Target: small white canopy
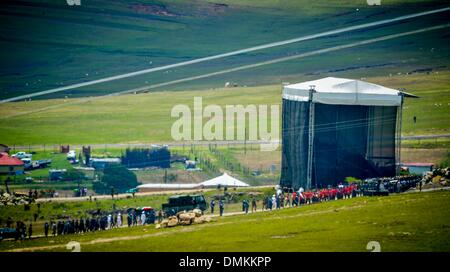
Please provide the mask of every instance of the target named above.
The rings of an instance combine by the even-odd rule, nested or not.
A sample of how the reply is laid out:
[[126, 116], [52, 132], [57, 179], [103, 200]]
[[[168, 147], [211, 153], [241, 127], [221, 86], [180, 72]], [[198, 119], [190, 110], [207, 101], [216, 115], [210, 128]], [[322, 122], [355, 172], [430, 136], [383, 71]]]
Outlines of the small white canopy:
[[224, 173], [224, 174], [215, 178], [205, 181], [201, 183], [200, 184], [205, 187], [217, 187], [218, 185], [230, 187], [248, 187], [249, 185], [241, 181], [230, 176], [226, 173]]
[[313, 95], [312, 101], [316, 103], [340, 105], [355, 105], [378, 106], [400, 106], [402, 99], [400, 91], [388, 88], [375, 84], [358, 80], [331, 77], [327, 77], [322, 79], [293, 84], [284, 86], [283, 93], [283, 99], [308, 102], [309, 100], [309, 89], [314, 88], [315, 92]]

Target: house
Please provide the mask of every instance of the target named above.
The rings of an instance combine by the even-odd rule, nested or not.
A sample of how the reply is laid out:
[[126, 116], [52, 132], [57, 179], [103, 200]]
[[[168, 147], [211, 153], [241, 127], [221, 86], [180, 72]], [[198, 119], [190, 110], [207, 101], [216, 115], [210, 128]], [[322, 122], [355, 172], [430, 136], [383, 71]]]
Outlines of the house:
[[117, 165], [121, 163], [121, 159], [119, 158], [92, 158], [90, 161], [90, 166], [96, 169], [97, 170], [101, 170], [105, 169], [106, 166], [115, 165]]
[[6, 145], [4, 144], [0, 144], [0, 153], [5, 152], [5, 153], [9, 153], [10, 152], [10, 148]]
[[17, 158], [10, 157], [7, 152], [0, 152], [0, 174], [9, 175], [19, 175], [24, 173], [24, 162]]
[[432, 171], [433, 169], [434, 164], [430, 163], [403, 163], [402, 166], [403, 167], [407, 168], [411, 174], [423, 175], [425, 173], [429, 171]]

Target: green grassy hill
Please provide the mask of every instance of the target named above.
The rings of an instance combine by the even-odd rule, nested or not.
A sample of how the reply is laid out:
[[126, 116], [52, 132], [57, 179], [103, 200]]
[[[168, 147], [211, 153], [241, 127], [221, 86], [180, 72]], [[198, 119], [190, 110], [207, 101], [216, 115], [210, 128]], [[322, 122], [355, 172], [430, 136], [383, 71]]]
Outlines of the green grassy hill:
[[213, 222], [200, 225], [155, 230], [152, 226], [137, 227], [130, 229], [116, 229], [111, 231], [37, 239], [20, 243], [10, 242], [0, 243], [0, 250], [51, 251], [66, 251], [66, 244], [70, 241], [80, 242], [81, 251], [241, 251], [351, 251], [367, 252], [366, 246], [371, 241], [379, 242], [382, 252], [441, 251], [450, 251], [449, 210], [450, 200], [448, 191], [435, 192], [394, 195], [387, 197], [362, 197], [294, 208], [254, 214], [229, 216], [221, 218], [214, 218]]
[[[178, 118], [171, 118], [171, 108], [178, 104], [186, 104], [192, 109], [194, 96], [202, 96], [204, 105], [215, 104], [223, 107], [228, 104], [256, 105], [263, 104], [272, 105], [281, 103], [281, 85], [271, 85], [269, 86], [212, 89], [204, 91], [154, 92], [144, 94], [117, 96], [76, 104], [83, 100], [77, 99], [58, 100], [58, 99], [11, 103], [0, 105], [0, 126], [2, 130], [0, 142], [10, 145], [47, 144], [139, 143], [169, 142], [173, 141], [170, 134], [172, 125]], [[366, 78], [367, 81], [381, 84], [393, 88], [403, 88], [412, 93], [419, 95], [420, 99], [406, 99], [404, 108], [403, 135], [415, 135], [449, 133], [450, 123], [450, 112], [448, 108], [450, 101], [450, 87], [448, 83], [450, 78], [450, 73], [446, 72], [428, 74], [424, 73], [409, 75], [397, 75], [390, 77], [382, 77]], [[12, 117], [7, 116], [24, 113], [38, 109], [54, 106], [55, 105], [64, 105], [53, 109]], [[414, 114], [417, 118], [417, 124], [412, 123]]]
[[[199, 0], [192, 2], [184, 0], [170, 1], [84, 1], [81, 6], [68, 6], [65, 1], [53, 0], [26, 0], [22, 1], [5, 1], [0, 7], [0, 99], [138, 70], [226, 52], [252, 46], [334, 29], [370, 22], [447, 6], [447, 1], [417, 1], [384, 0], [381, 6], [368, 6], [365, 1], [355, 0], [337, 1], [320, 0], [311, 2], [306, 0], [254, 1], [213, 1]], [[223, 86], [226, 81], [236, 82], [240, 85], [263, 85], [321, 77], [329, 74], [356, 77], [405, 73], [420, 69], [441, 70], [448, 67], [450, 37], [440, 30], [420, 35], [318, 56], [269, 66], [219, 77], [210, 78], [159, 90], [204, 89]], [[64, 92], [43, 98], [88, 96], [110, 93], [256, 62], [375, 37], [444, 23], [448, 23], [448, 12], [381, 27], [333, 36], [296, 44], [246, 54], [220, 60], [92, 86]]]

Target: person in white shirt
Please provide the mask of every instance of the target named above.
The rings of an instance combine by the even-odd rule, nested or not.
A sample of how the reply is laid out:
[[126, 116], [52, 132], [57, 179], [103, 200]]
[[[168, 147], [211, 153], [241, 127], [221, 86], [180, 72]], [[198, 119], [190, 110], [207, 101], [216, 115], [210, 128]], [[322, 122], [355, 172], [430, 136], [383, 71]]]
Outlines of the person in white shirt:
[[141, 219], [142, 225], [145, 225], [146, 221], [146, 216], [144, 211], [142, 211], [141, 215]]

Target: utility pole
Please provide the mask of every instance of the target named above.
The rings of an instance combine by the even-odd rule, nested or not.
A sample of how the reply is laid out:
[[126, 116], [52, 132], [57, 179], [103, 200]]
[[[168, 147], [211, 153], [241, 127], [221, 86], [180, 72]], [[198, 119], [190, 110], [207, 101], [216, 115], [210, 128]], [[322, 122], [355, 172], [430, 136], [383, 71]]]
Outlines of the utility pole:
[[247, 126], [245, 126], [245, 130], [244, 145], [244, 153], [246, 156], [246, 148], [247, 134]]
[[313, 163], [314, 141], [314, 118], [315, 104], [313, 100], [315, 91], [315, 86], [311, 84], [309, 92], [309, 121], [308, 126], [309, 124], [308, 137], [308, 150], [307, 171], [307, 183], [306, 188], [307, 190], [311, 189], [312, 185], [312, 179]]

